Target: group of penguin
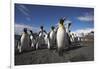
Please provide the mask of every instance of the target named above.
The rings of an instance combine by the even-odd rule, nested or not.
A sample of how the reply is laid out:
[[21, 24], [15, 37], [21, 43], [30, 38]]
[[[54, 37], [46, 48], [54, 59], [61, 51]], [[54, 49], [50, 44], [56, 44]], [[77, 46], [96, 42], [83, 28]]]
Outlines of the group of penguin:
[[[63, 50], [66, 46], [68, 49], [71, 43], [72, 42], [73, 42], [72, 36], [71, 38], [70, 35], [70, 30], [69, 29], [71, 25], [71, 23], [68, 23], [67, 28], [66, 27], [65, 29], [64, 22], [66, 19], [67, 18], [61, 18], [59, 21], [59, 23], [57, 27], [55, 28], [56, 27], [52, 26], [50, 32], [48, 33], [45, 31], [43, 26], [40, 27], [40, 32], [38, 33], [38, 37], [35, 37], [31, 29], [29, 32], [30, 32], [29, 34], [27, 28], [24, 28], [24, 29], [19, 42], [18, 44], [18, 48], [19, 52], [21, 52], [25, 49], [29, 49], [27, 48], [32, 47], [36, 49], [37, 51], [39, 47], [42, 46], [44, 45], [42, 44], [47, 44], [47, 48], [50, 49], [51, 49], [51, 48], [55, 43], [57, 47], [57, 49], [56, 49], [60, 57], [61, 56], [63, 55]], [[65, 30], [67, 29], [68, 31]]]

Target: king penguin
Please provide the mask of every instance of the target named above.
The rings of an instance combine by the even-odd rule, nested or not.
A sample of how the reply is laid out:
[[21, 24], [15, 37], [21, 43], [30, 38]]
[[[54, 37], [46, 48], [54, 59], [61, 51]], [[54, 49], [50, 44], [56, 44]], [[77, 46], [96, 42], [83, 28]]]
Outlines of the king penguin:
[[67, 23], [66, 31], [67, 37], [67, 43], [66, 44], [68, 48], [70, 47], [71, 43], [71, 33], [70, 26], [71, 28], [71, 23]]
[[55, 27], [53, 26], [51, 26], [51, 30], [49, 34], [49, 38], [50, 46], [48, 44], [48, 48], [51, 49], [55, 43], [56, 34], [55, 33], [55, 29], [54, 31]]
[[62, 20], [61, 18], [58, 26], [57, 35], [56, 39], [57, 37], [57, 50], [59, 54], [59, 56], [63, 56], [63, 48], [65, 47], [66, 43], [66, 30], [64, 26], [64, 24], [65, 18], [62, 18]]
[[21, 41], [21, 48], [20, 52], [22, 52], [24, 50], [28, 49], [30, 45], [28, 44], [30, 44], [30, 40], [29, 35], [27, 32], [27, 28], [24, 28], [21, 38], [20, 43]]
[[40, 29], [39, 34], [36, 45], [36, 49], [38, 49], [41, 45], [45, 44], [45, 39], [44, 38], [46, 33], [47, 35], [47, 32], [45, 31], [43, 26], [41, 26]]
[[34, 35], [31, 29], [30, 32], [30, 43], [31, 47], [35, 48], [35, 43], [36, 43]]

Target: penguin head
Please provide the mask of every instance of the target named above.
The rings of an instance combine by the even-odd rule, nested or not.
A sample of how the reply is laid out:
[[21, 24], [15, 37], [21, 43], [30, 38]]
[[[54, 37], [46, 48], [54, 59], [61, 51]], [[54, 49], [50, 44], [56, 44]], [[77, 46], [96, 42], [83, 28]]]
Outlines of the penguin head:
[[69, 23], [69, 26], [71, 26], [71, 23]]
[[30, 31], [31, 35], [33, 33], [31, 29]]
[[51, 30], [54, 30], [56, 28], [53, 26], [51, 26]]
[[65, 18], [61, 18], [59, 24], [63, 26], [64, 24]]
[[24, 28], [23, 30], [26, 34], [27, 32], [27, 28]]
[[43, 26], [41, 26], [40, 29], [43, 30]]
[[68, 23], [68, 30], [70, 28], [71, 24], [72, 23]]
[[74, 36], [74, 33], [72, 33], [72, 36]]

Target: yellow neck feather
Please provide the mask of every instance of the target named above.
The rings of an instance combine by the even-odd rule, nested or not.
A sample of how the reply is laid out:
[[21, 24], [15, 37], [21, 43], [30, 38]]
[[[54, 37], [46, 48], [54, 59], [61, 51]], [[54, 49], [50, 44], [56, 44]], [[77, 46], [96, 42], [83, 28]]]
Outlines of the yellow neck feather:
[[64, 25], [63, 24], [59, 24], [59, 27], [64, 28]]

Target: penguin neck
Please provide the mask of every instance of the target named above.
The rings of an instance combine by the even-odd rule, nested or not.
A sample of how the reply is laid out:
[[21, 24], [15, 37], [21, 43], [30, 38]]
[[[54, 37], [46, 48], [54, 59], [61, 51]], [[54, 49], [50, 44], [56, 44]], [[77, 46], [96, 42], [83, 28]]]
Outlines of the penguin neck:
[[27, 34], [27, 32], [23, 32], [26, 34]]
[[69, 24], [67, 24], [66, 31], [69, 35]]
[[52, 28], [51, 31], [54, 31]]
[[69, 33], [70, 27], [69, 23], [68, 22], [67, 29]]
[[60, 29], [61, 28], [64, 28], [64, 25], [63, 24], [59, 24]]
[[33, 36], [33, 33], [29, 34]]
[[43, 33], [44, 30], [43, 29], [39, 30]]

